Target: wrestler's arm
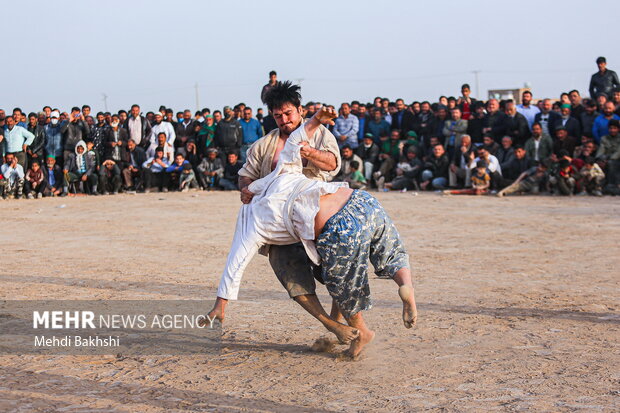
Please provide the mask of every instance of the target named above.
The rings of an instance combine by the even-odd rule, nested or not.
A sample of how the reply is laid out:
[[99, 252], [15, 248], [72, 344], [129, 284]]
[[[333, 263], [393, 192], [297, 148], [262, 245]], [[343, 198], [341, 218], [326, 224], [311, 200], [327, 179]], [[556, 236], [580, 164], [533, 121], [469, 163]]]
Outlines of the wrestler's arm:
[[[333, 171], [337, 166], [337, 161], [335, 155], [330, 152], [310, 147], [306, 141], [300, 143], [302, 146], [300, 153], [302, 157], [310, 161], [320, 169], [326, 171]], [[307, 136], [313, 136], [321, 124], [334, 124], [333, 119], [337, 117], [336, 109], [331, 109], [323, 106], [320, 110], [316, 112], [311, 119], [304, 124], [304, 129]]]

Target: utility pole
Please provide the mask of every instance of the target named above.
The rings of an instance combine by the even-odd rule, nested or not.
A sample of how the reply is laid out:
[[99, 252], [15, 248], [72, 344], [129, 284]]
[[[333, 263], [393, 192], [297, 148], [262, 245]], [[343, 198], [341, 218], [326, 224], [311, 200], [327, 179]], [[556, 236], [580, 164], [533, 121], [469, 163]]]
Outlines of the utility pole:
[[196, 81], [194, 88], [195, 86], [195, 93], [196, 107], [196, 111], [198, 111], [200, 110], [199, 99], [199, 86], [197, 82]]
[[479, 87], [479, 73], [482, 71], [478, 70], [475, 70], [471, 72], [474, 73], [475, 77], [476, 91], [476, 99], [482, 100], [481, 99]]
[[104, 108], [105, 112], [108, 112], [107, 101], [108, 96], [104, 93], [102, 93], [104, 105]]

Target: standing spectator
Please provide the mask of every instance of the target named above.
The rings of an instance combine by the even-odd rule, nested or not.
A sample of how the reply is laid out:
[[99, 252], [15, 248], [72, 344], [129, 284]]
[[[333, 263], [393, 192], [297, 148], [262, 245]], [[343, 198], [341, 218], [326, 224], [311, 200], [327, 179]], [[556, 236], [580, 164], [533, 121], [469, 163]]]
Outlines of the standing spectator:
[[461, 96], [456, 102], [457, 106], [460, 110], [462, 114], [462, 119], [467, 121], [471, 118], [473, 111], [473, 105], [476, 100], [470, 97], [471, 91], [469, 84], [463, 84], [461, 87]]
[[595, 120], [592, 127], [592, 133], [594, 140], [596, 144], [600, 144], [603, 136], [608, 134], [608, 124], [611, 119], [620, 120], [620, 117], [614, 113], [615, 109], [615, 105], [611, 102], [606, 102], [603, 107], [603, 113], [598, 116]]
[[458, 107], [451, 110], [451, 119], [444, 121], [442, 133], [445, 138], [444, 145], [448, 153], [449, 159], [454, 159], [456, 148], [460, 148], [462, 136], [466, 134], [468, 124], [467, 120], [461, 119], [461, 111]]
[[561, 119], [556, 128], [562, 126], [567, 130], [569, 136], [577, 138], [581, 136], [581, 127], [579, 121], [572, 116], [571, 111], [571, 104], [561, 104]]
[[599, 115], [596, 102], [592, 100], [588, 100], [585, 105], [584, 113], [583, 111], [580, 116], [580, 121], [581, 125], [582, 135], [593, 138], [593, 128], [594, 122]]
[[614, 71], [607, 69], [605, 57], [598, 57], [596, 61], [599, 71], [592, 75], [589, 88], [590, 97], [593, 99], [597, 98], [599, 95], [604, 94], [609, 97], [614, 89], [620, 86], [620, 82], [617, 75]]
[[535, 121], [536, 115], [541, 112], [538, 107], [531, 105], [532, 99], [532, 93], [529, 91], [524, 91], [522, 94], [522, 104], [517, 105], [517, 112], [523, 115], [527, 119], [529, 129], [531, 130], [532, 125]]
[[427, 101], [425, 101], [420, 104], [420, 112], [415, 116], [414, 123], [414, 130], [417, 134], [425, 147], [425, 152], [427, 152], [430, 147], [431, 130], [434, 116], [431, 110], [431, 104]]
[[149, 138], [151, 131], [151, 124], [140, 112], [140, 106], [136, 104], [132, 104], [130, 112], [130, 115], [127, 120], [123, 125], [123, 128], [127, 130], [129, 135], [129, 139], [133, 140], [136, 144], [145, 150], [150, 145]]
[[146, 152], [147, 158], [156, 158], [156, 148], [162, 148], [164, 154], [164, 158], [168, 159], [168, 164], [171, 164], [174, 160], [174, 149], [171, 144], [168, 143], [166, 136], [164, 132], [160, 132], [157, 137], [156, 142], [150, 146]]
[[91, 129], [90, 133], [90, 137], [94, 145], [94, 149], [99, 155], [102, 159], [105, 155], [105, 142], [109, 126], [105, 120], [105, 116], [103, 112], [98, 112], [96, 116], [97, 122]]
[[[126, 158], [126, 152], [128, 136], [127, 130], [121, 127], [119, 116], [115, 114], [112, 116], [111, 121], [110, 128], [107, 128], [104, 145], [104, 159], [108, 160], [109, 159], [113, 160], [119, 167], [123, 167], [122, 163]], [[120, 176], [120, 169], [119, 174]]]
[[366, 110], [367, 110], [365, 105], [360, 105], [358, 111], [356, 115], [358, 118], [359, 123], [358, 132], [358, 143], [361, 143], [363, 139], [369, 120], [369, 116], [367, 114]]
[[459, 180], [464, 182], [464, 186], [468, 187], [470, 183], [468, 180], [469, 176], [468, 171], [468, 166], [473, 160], [475, 157], [470, 135], [462, 135], [459, 147], [455, 151], [454, 156], [451, 160], [449, 168], [449, 185], [452, 189], [458, 186]]
[[337, 140], [340, 148], [342, 149], [344, 145], [349, 145], [352, 149], [356, 149], [359, 145], [358, 138], [359, 122], [357, 117], [351, 113], [350, 105], [347, 103], [342, 103], [340, 110], [340, 116], [335, 120], [335, 124], [333, 129], [333, 133]]
[[[87, 151], [87, 145], [82, 139], [75, 144], [74, 153], [69, 154], [64, 165], [65, 184], [65, 188], [64, 192], [69, 192], [69, 185], [76, 184], [82, 186], [81, 192], [86, 193], [89, 191], [93, 195], [97, 195], [97, 188], [98, 182], [96, 158], [94, 151]], [[88, 188], [84, 185], [88, 184]]]
[[197, 138], [196, 142], [198, 153], [201, 157], [206, 156], [207, 150], [210, 148], [215, 148], [215, 144], [214, 139], [216, 127], [215, 125], [213, 116], [208, 114], [209, 115], [205, 115], [205, 120], [200, 126], [200, 128], [197, 133]]
[[243, 132], [243, 143], [241, 147], [241, 162], [245, 162], [246, 156], [247, 151], [251, 145], [263, 136], [263, 129], [259, 121], [252, 117], [252, 109], [249, 107], [245, 107], [243, 111], [243, 116], [240, 122]]
[[151, 129], [150, 144], [152, 145], [158, 143], [158, 137], [162, 132], [166, 137], [166, 142], [174, 149], [174, 143], [176, 138], [176, 134], [173, 126], [171, 122], [163, 120], [163, 115], [159, 112], [154, 113], [154, 123]]
[[390, 136], [390, 131], [391, 125], [383, 118], [382, 113], [380, 108], [375, 108], [373, 111], [372, 120], [368, 121], [366, 129], [368, 133], [372, 134], [374, 138], [376, 144], [379, 140], [379, 136]]
[[220, 180], [220, 186], [225, 190], [238, 190], [239, 171], [244, 165], [238, 160], [238, 156], [235, 152], [231, 152], [227, 154], [227, 162], [224, 168], [223, 176]]
[[265, 103], [265, 97], [271, 88], [276, 85], [277, 81], [277, 75], [276, 71], [273, 70], [269, 72], [269, 82], [265, 85], [263, 87], [261, 93], [261, 102]]
[[581, 114], [585, 112], [585, 108], [582, 103], [582, 99], [578, 90], [571, 90], [569, 93], [569, 98], [571, 106], [571, 115], [580, 122], [580, 127], [583, 127], [580, 120], [581, 118]]
[[217, 125], [215, 133], [215, 144], [222, 156], [226, 153], [233, 151], [237, 153], [240, 149], [243, 141], [243, 130], [239, 122], [234, 117], [234, 112], [229, 106], [225, 106], [223, 110], [225, 117]]
[[219, 187], [219, 181], [223, 175], [224, 167], [221, 158], [217, 156], [218, 152], [216, 148], [208, 148], [206, 157], [202, 160], [197, 169], [198, 171], [198, 181], [204, 190], [210, 190]]
[[540, 124], [542, 129], [542, 133], [544, 136], [551, 137], [555, 135], [555, 129], [561, 122], [561, 115], [556, 112], [552, 110], [552, 103], [550, 99], [544, 99], [542, 103], [542, 111], [535, 116], [535, 122]]
[[27, 130], [34, 135], [34, 139], [30, 145], [27, 149], [28, 161], [28, 165], [35, 159], [39, 161], [39, 168], [44, 156], [46, 141], [45, 131], [43, 127], [39, 123], [38, 115], [35, 113], [30, 113], [28, 117], [29, 122]]
[[89, 136], [89, 129], [82, 116], [78, 107], [73, 107], [69, 116], [68, 122], [64, 122], [61, 127], [61, 131], [64, 139], [64, 149], [63, 156], [65, 166], [69, 157], [75, 154], [75, 149], [78, 142], [86, 140]]
[[66, 195], [66, 193], [63, 193], [64, 181], [63, 172], [60, 166], [56, 164], [56, 158], [52, 155], [47, 155], [46, 162], [46, 167], [44, 171], [46, 183], [46, 187], [45, 189], [44, 196], [57, 196]]
[[516, 144], [523, 145], [530, 136], [530, 127], [526, 118], [522, 114], [518, 112], [513, 100], [506, 102], [505, 109], [506, 119], [505, 117], [506, 129], [506, 135], [511, 137], [513, 142]]
[[142, 166], [144, 189], [145, 193], [149, 193], [154, 184], [157, 186], [160, 192], [168, 192], [168, 176], [165, 171], [165, 170], [170, 164], [167, 158], [164, 157], [164, 151], [162, 147], [157, 147], [155, 150], [155, 155], [146, 160]]
[[529, 158], [535, 161], [543, 161], [548, 159], [553, 152], [553, 143], [551, 138], [542, 134], [542, 126], [536, 121], [532, 126], [532, 137], [526, 141], [525, 148], [526, 153]]
[[126, 191], [131, 192], [135, 191], [136, 188], [140, 186], [142, 173], [142, 166], [147, 158], [144, 149], [138, 146], [133, 139], [129, 138], [127, 142], [127, 161], [121, 172], [124, 185]]
[[391, 116], [391, 129], [397, 129], [401, 132], [401, 136], [405, 136], [408, 131], [414, 130], [415, 126], [415, 117], [413, 113], [407, 109], [404, 103], [404, 100], [399, 98], [395, 101], [395, 105], [396, 111]]
[[473, 112], [470, 117], [468, 121], [468, 125], [467, 134], [470, 135], [473, 144], [481, 143], [483, 139], [483, 128], [485, 119], [485, 111], [483, 103], [477, 100], [473, 105]]
[[500, 108], [499, 103], [497, 99], [490, 99], [487, 103], [487, 113], [484, 119], [482, 132], [484, 136], [491, 136], [496, 143], [500, 142], [502, 137], [506, 134], [506, 126], [505, 115], [499, 110]]
[[12, 153], [8, 153], [5, 156], [5, 163], [0, 168], [0, 172], [6, 181], [4, 186], [2, 195], [4, 199], [11, 197], [18, 199], [22, 198], [24, 183], [24, 178], [25, 176], [23, 168], [17, 161], [17, 157]]
[[185, 146], [189, 140], [195, 140], [196, 121], [193, 120], [191, 111], [189, 109], [185, 109], [183, 113], [183, 118], [177, 123], [175, 132], [176, 136], [174, 144], [176, 152], [185, 152]]
[[46, 135], [46, 146], [45, 151], [48, 156], [51, 155], [57, 160], [63, 160], [63, 150], [62, 137], [61, 124], [59, 121], [59, 117], [60, 115], [58, 111], [52, 111], [50, 115], [50, 122], [46, 124], [44, 128]]
[[13, 154], [18, 163], [22, 168], [22, 176], [23, 174], [23, 168], [27, 167], [27, 151], [29, 146], [33, 143], [35, 136], [25, 128], [18, 125], [14, 117], [6, 117], [6, 128], [4, 131], [4, 136], [5, 154]]
[[379, 148], [374, 142], [373, 136], [371, 133], [367, 133], [364, 137], [361, 145], [357, 149], [357, 153], [358, 157], [362, 160], [363, 164], [363, 169], [365, 178], [367, 182], [371, 181], [375, 166], [377, 164], [379, 152]]
[[420, 187], [422, 190], [431, 189], [441, 190], [446, 188], [448, 181], [449, 161], [442, 145], [438, 144], [433, 147], [432, 155], [424, 165], [424, 170], [422, 171]]

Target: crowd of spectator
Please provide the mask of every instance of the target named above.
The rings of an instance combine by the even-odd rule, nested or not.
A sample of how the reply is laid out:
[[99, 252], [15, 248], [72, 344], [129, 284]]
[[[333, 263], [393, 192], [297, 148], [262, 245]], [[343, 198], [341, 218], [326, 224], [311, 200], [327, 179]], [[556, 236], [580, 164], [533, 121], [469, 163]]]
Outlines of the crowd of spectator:
[[[408, 105], [401, 99], [376, 98], [367, 104], [357, 101], [341, 103], [339, 116], [330, 128], [341, 149], [342, 166], [335, 180], [348, 181], [351, 187], [384, 191], [434, 190], [452, 194], [474, 194], [549, 193], [561, 195], [620, 195], [620, 84], [617, 75], [606, 67], [605, 58], [597, 60], [599, 71], [592, 76], [588, 99], [583, 99], [577, 89], [562, 94], [558, 99], [534, 99], [531, 90], [523, 91], [520, 105], [511, 100], [490, 99], [485, 102], [471, 97], [470, 85], [464, 84], [458, 97], [441, 96], [437, 102], [415, 101]], [[237, 190], [238, 173], [252, 144], [277, 126], [274, 117], [240, 103], [211, 113], [210, 109], [177, 112], [165, 107], [143, 114], [139, 105], [114, 113], [100, 112], [93, 116], [90, 106], [74, 107], [68, 113], [46, 105], [40, 112], [26, 113], [16, 107], [9, 116], [0, 108], [0, 192], [4, 198], [36, 198], [77, 194], [104, 195], [126, 192], [209, 190]], [[309, 102], [302, 106], [305, 118], [311, 117], [325, 103]], [[263, 87], [261, 97], [277, 82], [276, 72], [270, 72], [270, 82]]]

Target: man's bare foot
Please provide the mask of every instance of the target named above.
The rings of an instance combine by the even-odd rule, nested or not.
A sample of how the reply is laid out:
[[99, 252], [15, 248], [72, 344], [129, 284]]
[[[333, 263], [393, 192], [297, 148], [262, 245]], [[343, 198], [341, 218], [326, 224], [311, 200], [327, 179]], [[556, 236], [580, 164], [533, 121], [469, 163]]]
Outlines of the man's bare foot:
[[335, 334], [341, 344], [349, 344], [354, 340], [358, 338], [360, 333], [358, 329], [338, 323], [333, 324], [325, 327], [334, 334]]
[[373, 340], [375, 336], [375, 332], [371, 330], [368, 329], [364, 330], [360, 330], [358, 338], [351, 342], [351, 345], [349, 349], [344, 352], [349, 357], [354, 360], [358, 359], [364, 347], [368, 344]]
[[403, 285], [399, 287], [398, 293], [403, 303], [403, 321], [406, 328], [412, 328], [416, 324], [417, 318], [417, 310], [415, 301], [414, 296], [414, 290], [412, 286], [408, 285]]
[[214, 320], [219, 320], [220, 323], [223, 323], [224, 319], [224, 309], [220, 307], [215, 306], [205, 317], [198, 322], [198, 325], [202, 327], [213, 327]]

